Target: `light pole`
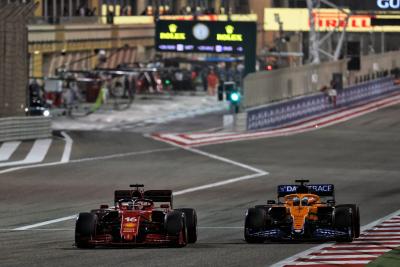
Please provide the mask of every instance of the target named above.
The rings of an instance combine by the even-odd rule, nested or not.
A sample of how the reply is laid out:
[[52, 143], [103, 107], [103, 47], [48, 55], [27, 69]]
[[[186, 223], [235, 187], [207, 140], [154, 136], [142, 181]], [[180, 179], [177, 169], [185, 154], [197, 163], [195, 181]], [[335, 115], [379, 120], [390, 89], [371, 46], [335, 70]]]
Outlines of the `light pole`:
[[282, 51], [282, 47], [283, 29], [283, 23], [280, 19], [280, 18], [279, 14], [275, 13], [274, 15], [275, 19], [275, 22], [278, 23], [279, 27], [279, 33], [277, 45], [278, 51], [278, 67], [280, 67], [282, 62], [282, 54], [281, 56]]

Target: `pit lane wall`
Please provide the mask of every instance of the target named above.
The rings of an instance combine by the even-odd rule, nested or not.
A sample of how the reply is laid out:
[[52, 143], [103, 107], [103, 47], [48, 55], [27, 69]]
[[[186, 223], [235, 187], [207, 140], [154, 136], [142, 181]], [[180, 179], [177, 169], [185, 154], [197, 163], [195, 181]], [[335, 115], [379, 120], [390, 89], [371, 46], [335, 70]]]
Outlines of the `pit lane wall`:
[[247, 110], [247, 130], [256, 130], [272, 128], [286, 125], [289, 123], [308, 118], [336, 110], [340, 108], [353, 106], [359, 104], [386, 97], [390, 97], [390, 95], [397, 92], [400, 93], [400, 86], [396, 85], [392, 77], [386, 77], [356, 85], [338, 91], [337, 98], [337, 103], [336, 108], [325, 93], [318, 93], [289, 100], [258, 107]]
[[34, 139], [47, 138], [52, 135], [51, 124], [51, 119], [44, 117], [8, 117], [6, 118], [0, 118], [0, 142], [19, 140], [29, 140]]
[[267, 104], [272, 102], [310, 94], [318, 92], [323, 86], [329, 86], [333, 73], [343, 73], [343, 86], [350, 86], [361, 81], [370, 80], [375, 78], [383, 72], [390, 72], [392, 69], [400, 67], [400, 51], [393, 51], [387, 53], [364, 56], [361, 57], [361, 70], [351, 72], [347, 71], [347, 60], [323, 63], [318, 65], [307, 65], [270, 71], [266, 71], [249, 74], [244, 80], [244, 88], [243, 107], [247, 109]]

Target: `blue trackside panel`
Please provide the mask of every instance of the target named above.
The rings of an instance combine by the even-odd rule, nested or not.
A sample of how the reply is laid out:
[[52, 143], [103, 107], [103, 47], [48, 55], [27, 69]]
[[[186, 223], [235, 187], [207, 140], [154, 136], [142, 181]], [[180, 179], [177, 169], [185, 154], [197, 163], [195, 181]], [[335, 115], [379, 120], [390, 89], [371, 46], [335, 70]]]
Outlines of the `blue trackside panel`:
[[[310, 184], [306, 186], [309, 188], [309, 192], [321, 196], [333, 196], [334, 194], [334, 185], [332, 184]], [[282, 197], [287, 195], [296, 193], [297, 191], [298, 185], [279, 185], [278, 188], [278, 197]]]

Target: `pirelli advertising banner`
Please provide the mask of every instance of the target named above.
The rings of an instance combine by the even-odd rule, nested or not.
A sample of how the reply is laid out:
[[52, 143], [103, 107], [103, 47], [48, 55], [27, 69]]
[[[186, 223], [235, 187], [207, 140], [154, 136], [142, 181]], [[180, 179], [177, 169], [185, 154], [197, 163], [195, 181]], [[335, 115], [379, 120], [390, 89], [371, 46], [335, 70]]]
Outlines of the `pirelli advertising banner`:
[[[279, 31], [278, 16], [282, 24], [284, 31], [310, 31], [310, 22], [308, 9], [296, 8], [265, 8], [264, 31]], [[339, 10], [333, 9], [316, 9], [313, 11], [313, 15], [315, 22], [315, 29], [322, 32], [331, 31], [341, 31], [345, 28], [346, 24], [347, 15]], [[365, 14], [361, 15], [351, 15], [347, 23], [347, 32], [400, 32], [400, 26], [372, 26], [371, 23], [372, 18], [382, 19], [395, 17], [400, 19], [400, 15], [372, 15]]]
[[199, 53], [236, 54], [245, 56], [246, 73], [254, 72], [255, 67], [256, 49], [257, 27], [256, 22], [211, 21], [197, 21], [165, 20], [158, 20], [156, 23], [156, 31], [155, 38], [156, 50], [162, 52], [176, 52]]

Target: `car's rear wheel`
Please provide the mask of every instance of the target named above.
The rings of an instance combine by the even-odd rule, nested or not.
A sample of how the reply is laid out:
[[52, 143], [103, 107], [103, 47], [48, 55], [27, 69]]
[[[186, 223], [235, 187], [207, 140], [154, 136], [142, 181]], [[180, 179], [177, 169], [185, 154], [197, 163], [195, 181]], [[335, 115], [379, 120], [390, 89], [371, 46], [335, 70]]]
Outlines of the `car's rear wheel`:
[[183, 209], [179, 209], [179, 211], [183, 212], [185, 215], [186, 222], [187, 234], [188, 243], [195, 243], [197, 240], [197, 215], [195, 209], [185, 208]]
[[75, 231], [75, 241], [76, 247], [81, 248], [92, 248], [95, 246], [89, 242], [93, 240], [96, 234], [97, 220], [97, 215], [92, 213], [80, 213], [78, 218], [76, 222]]
[[335, 210], [335, 228], [340, 231], [346, 232], [346, 234], [344, 235], [338, 236], [336, 239], [337, 242], [350, 242], [354, 239], [355, 235], [354, 228], [353, 217], [352, 212], [350, 207], [344, 206], [340, 206], [342, 207], [336, 207]]
[[261, 243], [265, 242], [266, 238], [261, 236], [255, 236], [254, 233], [260, 232], [265, 228], [267, 219], [267, 213], [265, 209], [259, 208], [249, 208], [246, 215], [245, 222], [244, 234], [245, 240], [248, 243]]

